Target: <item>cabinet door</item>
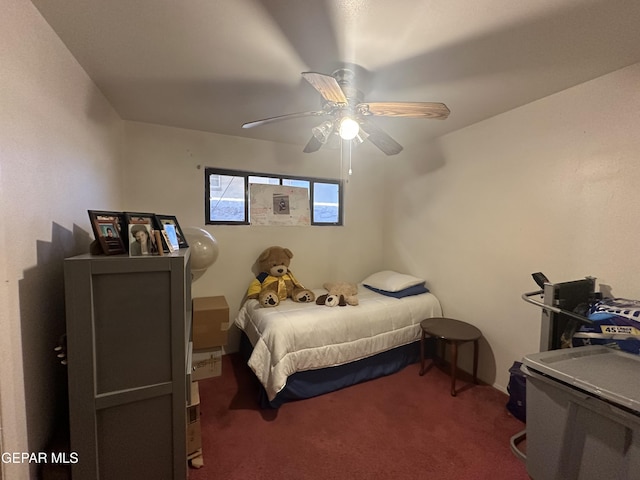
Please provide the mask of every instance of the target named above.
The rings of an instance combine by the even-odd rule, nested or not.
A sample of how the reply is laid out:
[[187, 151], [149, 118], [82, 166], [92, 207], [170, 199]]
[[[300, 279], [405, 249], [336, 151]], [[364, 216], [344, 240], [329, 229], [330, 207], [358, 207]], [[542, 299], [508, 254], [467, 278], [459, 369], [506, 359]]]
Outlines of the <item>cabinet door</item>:
[[65, 278], [69, 367], [69, 390], [71, 449], [78, 453], [78, 463], [72, 466], [73, 480], [123, 480], [145, 478], [182, 480], [186, 478], [186, 403], [185, 384], [188, 308], [190, 290], [185, 283], [191, 281], [188, 269], [188, 253], [179, 255], [152, 258], [104, 257], [81, 256], [65, 261]]
[[93, 319], [95, 344], [95, 371], [96, 391], [98, 395], [172, 381], [172, 370], [171, 341], [172, 337], [171, 298], [170, 292], [171, 282], [170, 271], [152, 272], [120, 273], [94, 276], [92, 293], [94, 301]]
[[173, 459], [172, 402], [171, 395], [164, 395], [97, 410], [98, 461], [99, 478], [105, 480], [144, 479], [173, 479]]

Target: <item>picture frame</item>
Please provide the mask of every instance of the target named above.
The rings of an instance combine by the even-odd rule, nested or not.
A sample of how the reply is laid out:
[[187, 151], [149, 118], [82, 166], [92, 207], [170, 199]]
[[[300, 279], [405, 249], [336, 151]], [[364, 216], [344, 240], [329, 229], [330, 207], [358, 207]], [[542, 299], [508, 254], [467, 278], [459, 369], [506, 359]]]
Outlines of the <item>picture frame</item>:
[[[161, 233], [163, 245], [163, 250], [165, 246], [170, 253], [174, 252], [178, 250], [177, 237], [175, 233], [175, 228], [170, 225], [165, 225], [165, 229], [161, 230]], [[173, 236], [170, 238], [168, 231], [170, 227], [173, 229]]]
[[164, 240], [166, 243], [170, 252], [178, 251], [179, 247], [179, 242], [177, 234], [175, 225], [168, 223], [163, 225], [163, 229], [161, 230]]
[[151, 213], [129, 212], [124, 212], [124, 220], [126, 225], [137, 223], [147, 224], [152, 226], [152, 229], [158, 228], [155, 218], [155, 214]]
[[[123, 212], [125, 225], [123, 228], [127, 233], [127, 243], [130, 256], [153, 255], [160, 254], [159, 250], [163, 249], [163, 245], [157, 245], [157, 240], [154, 232], [159, 229], [154, 213], [142, 212]], [[144, 248], [144, 255], [140, 250], [140, 245], [135, 236], [135, 230], [131, 231], [134, 225], [144, 225], [149, 242], [149, 246]]]
[[165, 225], [170, 225], [174, 227], [178, 242], [178, 248], [187, 248], [189, 245], [176, 217], [171, 215], [160, 215], [156, 214], [156, 224], [160, 229], [165, 230]]
[[112, 255], [126, 253], [126, 246], [123, 239], [124, 225], [124, 218], [122, 212], [105, 211], [95, 210], [88, 210], [88, 213], [92, 229], [95, 238], [101, 246], [102, 250], [105, 255]]

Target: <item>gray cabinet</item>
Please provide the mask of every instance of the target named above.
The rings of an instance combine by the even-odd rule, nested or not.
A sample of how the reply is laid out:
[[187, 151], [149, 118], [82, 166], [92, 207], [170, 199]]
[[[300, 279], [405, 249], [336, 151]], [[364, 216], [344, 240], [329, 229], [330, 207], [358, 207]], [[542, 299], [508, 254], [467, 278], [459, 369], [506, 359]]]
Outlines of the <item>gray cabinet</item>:
[[104, 256], [80, 255], [64, 261], [71, 451], [77, 453], [78, 462], [72, 465], [73, 480], [123, 480], [147, 478], [161, 480], [183, 480], [187, 478], [186, 441], [186, 407], [189, 395], [190, 380], [187, 374], [190, 363], [191, 307], [191, 277], [189, 265], [189, 248], [170, 254], [152, 257]]

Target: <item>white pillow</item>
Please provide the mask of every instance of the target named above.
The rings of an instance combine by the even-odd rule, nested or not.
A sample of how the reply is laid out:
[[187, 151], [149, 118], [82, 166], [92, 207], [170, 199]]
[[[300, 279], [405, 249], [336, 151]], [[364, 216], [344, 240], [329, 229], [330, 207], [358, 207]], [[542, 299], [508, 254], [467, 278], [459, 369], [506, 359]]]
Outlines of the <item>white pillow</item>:
[[363, 285], [390, 292], [397, 292], [413, 286], [425, 283], [425, 280], [410, 275], [398, 273], [398, 272], [387, 270], [372, 274], [362, 281]]

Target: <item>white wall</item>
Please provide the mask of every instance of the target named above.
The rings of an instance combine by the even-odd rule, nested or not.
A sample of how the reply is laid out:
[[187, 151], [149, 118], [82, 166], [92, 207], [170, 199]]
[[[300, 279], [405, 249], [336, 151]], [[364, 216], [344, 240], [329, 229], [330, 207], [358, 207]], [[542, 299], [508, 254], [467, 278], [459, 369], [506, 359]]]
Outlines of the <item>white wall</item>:
[[[230, 303], [232, 319], [252, 278], [251, 265], [263, 248], [277, 243], [294, 250], [293, 270], [302, 282], [313, 288], [328, 280], [358, 280], [384, 266], [426, 277], [448, 315], [470, 321], [483, 329], [480, 377], [504, 390], [511, 362], [538, 348], [540, 310], [520, 300], [520, 294], [535, 288], [529, 273], [541, 270], [556, 282], [592, 275], [613, 288], [614, 295], [638, 298], [640, 288], [633, 280], [640, 260], [632, 248], [639, 229], [634, 215], [638, 208], [639, 153], [640, 65], [636, 65], [441, 138], [415, 155], [408, 147], [390, 168], [381, 156], [364, 149], [356, 152], [354, 171], [345, 191], [345, 227], [206, 227], [220, 242], [220, 257], [214, 266], [194, 284], [194, 296], [225, 294]], [[197, 165], [326, 177], [340, 176], [338, 151], [322, 151], [310, 156], [296, 147], [165, 127], [121, 121], [29, 1], [4, 0], [0, 24], [0, 252], [0, 285], [0, 402], [2, 451], [14, 452], [43, 450], [64, 405], [64, 368], [57, 364], [52, 350], [64, 328], [62, 258], [87, 250], [90, 239], [86, 209], [146, 211], [176, 215], [183, 226], [204, 226], [204, 171]], [[3, 478], [29, 479], [28, 467], [2, 464]], [[471, 352], [463, 349], [463, 367], [469, 368]]]
[[[123, 123], [31, 3], [20, 0], [3, 0], [0, 21], [0, 199], [1, 204], [0, 257], [0, 398], [3, 452], [41, 452], [50, 439], [55, 421], [63, 416], [66, 409], [66, 380], [64, 367], [58, 364], [53, 350], [65, 329], [62, 258], [88, 250], [90, 228], [86, 209], [119, 209], [119, 162]], [[28, 465], [2, 464], [3, 479], [29, 479]]]
[[[302, 154], [302, 146], [288, 145], [134, 122], [125, 122], [125, 155], [124, 210], [175, 215], [182, 227], [194, 226], [205, 229], [214, 235], [219, 244], [220, 254], [215, 264], [193, 284], [193, 296], [225, 295], [230, 307], [230, 316], [232, 322], [254, 275], [251, 269], [257, 257], [267, 246], [278, 245], [290, 248], [294, 254], [291, 267], [299, 281], [309, 288], [320, 288], [324, 282], [340, 280], [358, 282], [382, 265], [383, 231], [383, 177], [381, 173], [384, 157], [364, 149], [355, 151], [353, 159], [353, 174], [345, 185], [344, 199], [345, 211], [345, 226], [338, 227], [205, 226], [204, 193], [204, 166], [327, 178], [341, 178], [340, 151], [322, 150], [313, 154]], [[232, 330], [227, 352], [237, 350], [238, 331]]]
[[[397, 193], [388, 214], [385, 256], [387, 265], [427, 277], [433, 292], [440, 298], [446, 315], [473, 323], [483, 331], [479, 372], [481, 379], [505, 391], [509, 366], [523, 356], [539, 350], [541, 310], [521, 300], [521, 294], [538, 289], [529, 274], [542, 270], [553, 283], [593, 276], [612, 287], [614, 296], [640, 299], [640, 286], [637, 281], [640, 258], [637, 252], [640, 170], [640, 63], [624, 69], [442, 137], [439, 141], [426, 147], [425, 157], [397, 163], [389, 190]], [[462, 347], [462, 367], [470, 371], [472, 347]]]

